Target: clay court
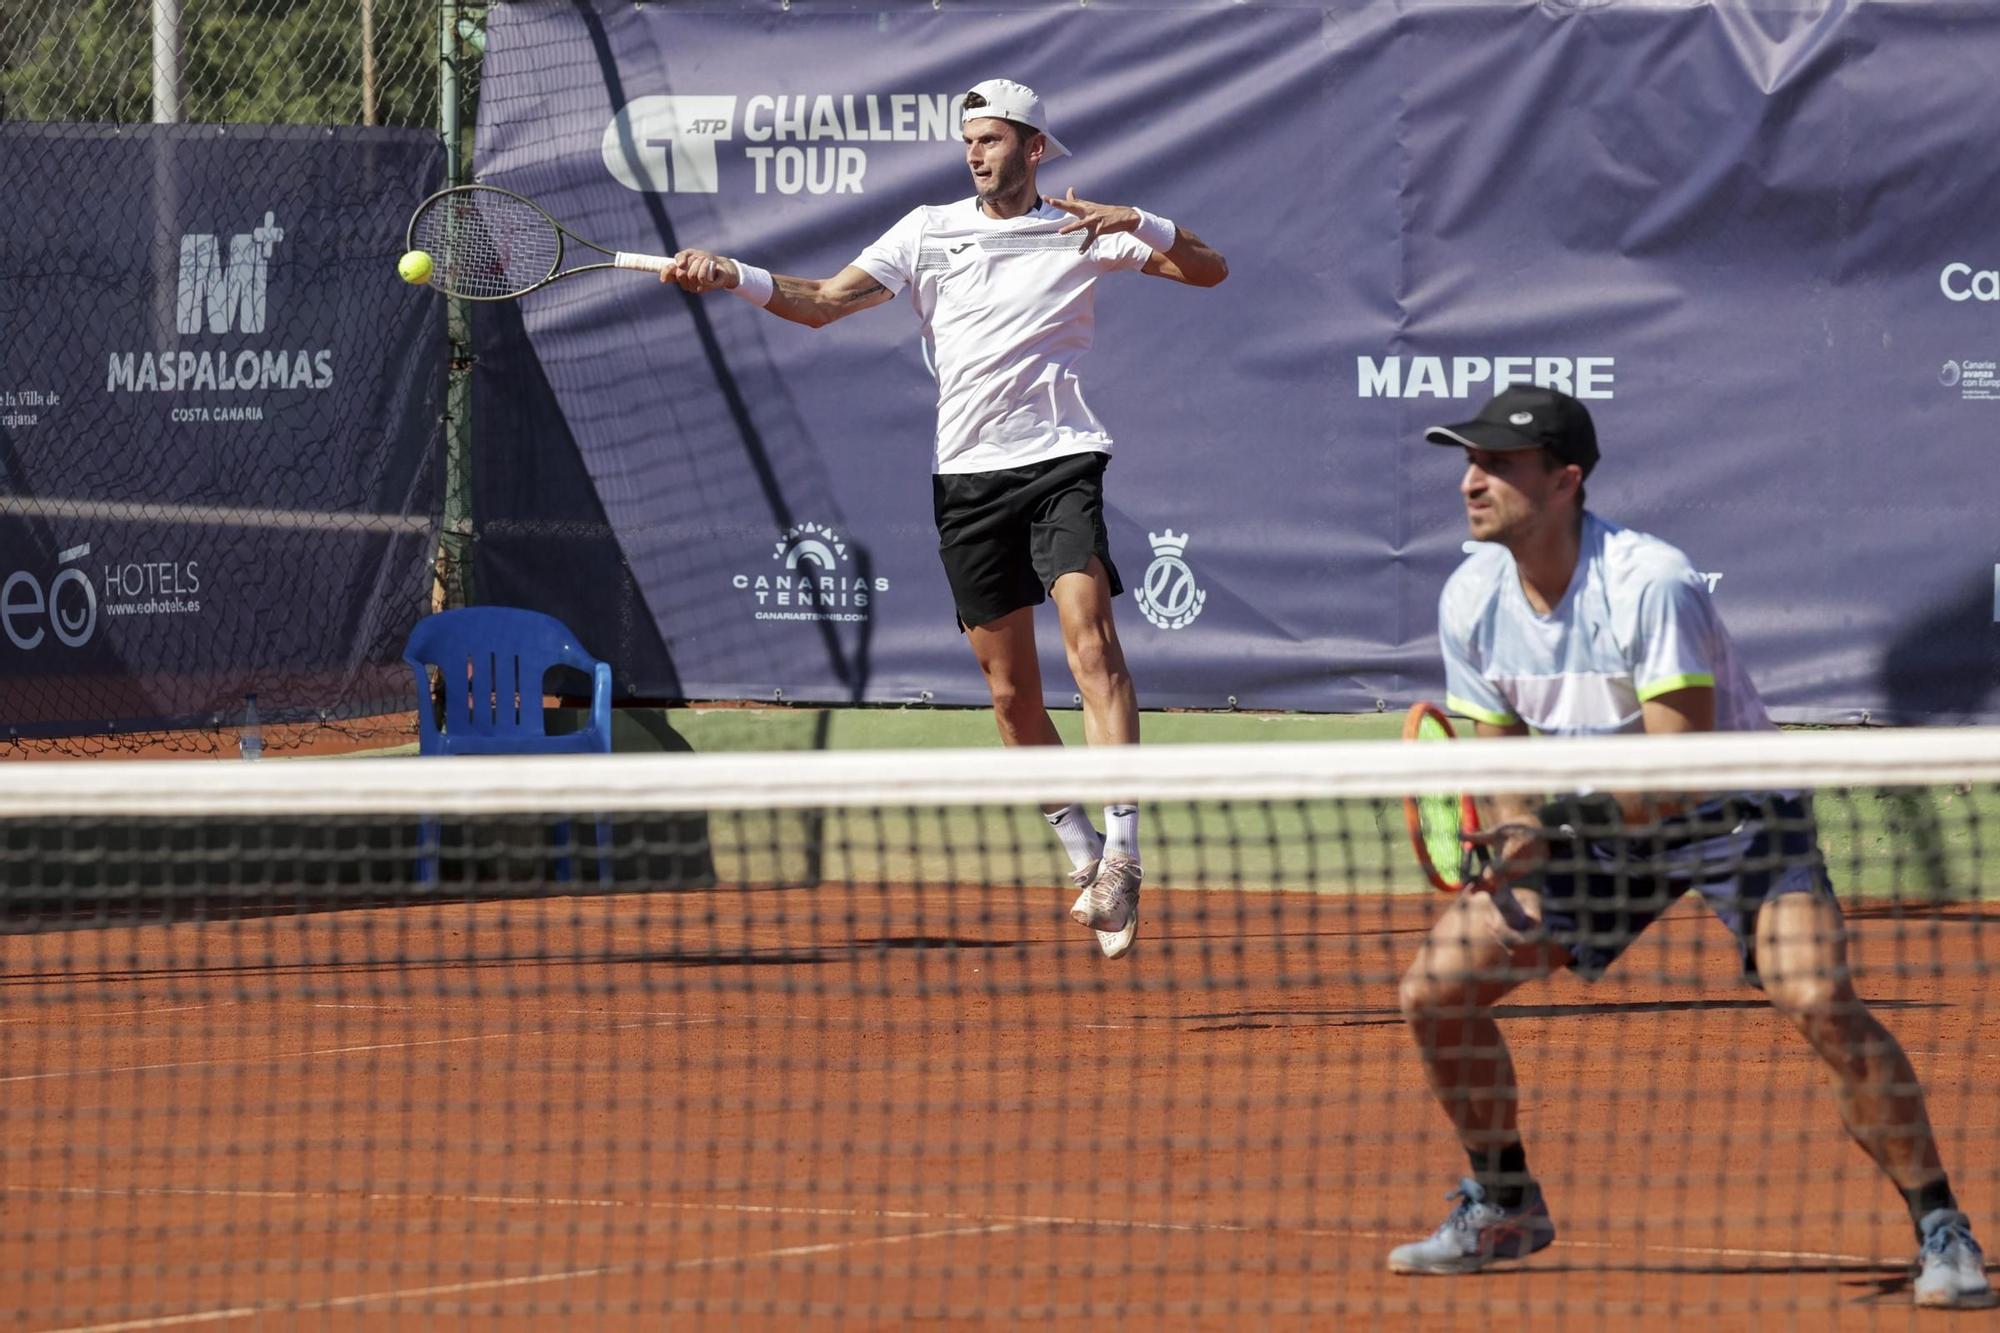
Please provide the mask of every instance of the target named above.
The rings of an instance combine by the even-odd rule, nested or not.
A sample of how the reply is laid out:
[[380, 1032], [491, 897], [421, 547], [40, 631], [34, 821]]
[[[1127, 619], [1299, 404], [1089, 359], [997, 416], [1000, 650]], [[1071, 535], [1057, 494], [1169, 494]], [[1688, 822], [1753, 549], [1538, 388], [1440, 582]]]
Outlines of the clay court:
[[[1462, 1164], [1394, 1011], [1393, 982], [1438, 902], [1433, 897], [1198, 891], [1151, 893], [1141, 947], [1124, 965], [1104, 963], [1049, 889], [816, 887], [350, 909], [173, 925], [51, 926], [0, 937], [0, 1140], [5, 1164], [0, 1256], [13, 1328], [131, 1330], [200, 1325], [622, 1327], [1452, 1327], [1531, 1320], [1536, 1327], [1902, 1327], [1914, 1322], [1903, 1269], [1913, 1246], [1899, 1200], [1843, 1135], [1816, 1061], [1740, 982], [1727, 934], [1684, 903], [1595, 988], [1562, 977], [1505, 1010], [1526, 1093], [1527, 1140], [1562, 1234], [1528, 1265], [1455, 1280], [1391, 1277], [1385, 1250], [1434, 1227]], [[1854, 910], [1863, 991], [1912, 1051], [1964, 1203], [1989, 1231], [2000, 1183], [1992, 1081], [2000, 1020], [1983, 993], [1993, 909], [1868, 910]]]

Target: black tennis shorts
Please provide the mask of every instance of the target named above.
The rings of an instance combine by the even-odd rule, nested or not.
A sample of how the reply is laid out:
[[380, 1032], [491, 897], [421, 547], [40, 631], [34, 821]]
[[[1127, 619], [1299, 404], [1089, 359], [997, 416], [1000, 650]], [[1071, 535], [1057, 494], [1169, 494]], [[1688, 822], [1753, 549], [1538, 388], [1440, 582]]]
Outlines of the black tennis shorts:
[[1064, 574], [1085, 570], [1093, 554], [1104, 564], [1113, 596], [1123, 588], [1110, 554], [1103, 512], [1102, 479], [1109, 456], [1092, 452], [994, 472], [933, 475], [934, 512], [944, 564], [961, 628], [987, 624], [1015, 610], [1044, 602], [1053, 583]]
[[1756, 919], [1764, 903], [1792, 893], [1813, 894], [1836, 904], [1809, 798], [1771, 794], [1758, 799], [1717, 799], [1685, 819], [1668, 820], [1661, 831], [1700, 829], [1711, 837], [1628, 838], [1568, 847], [1566, 856], [1552, 860], [1542, 891], [1542, 920], [1551, 938], [1569, 948], [1572, 970], [1587, 979], [1598, 979], [1640, 934], [1687, 892], [1696, 890], [1736, 939], [1745, 980], [1761, 988], [1755, 952]]

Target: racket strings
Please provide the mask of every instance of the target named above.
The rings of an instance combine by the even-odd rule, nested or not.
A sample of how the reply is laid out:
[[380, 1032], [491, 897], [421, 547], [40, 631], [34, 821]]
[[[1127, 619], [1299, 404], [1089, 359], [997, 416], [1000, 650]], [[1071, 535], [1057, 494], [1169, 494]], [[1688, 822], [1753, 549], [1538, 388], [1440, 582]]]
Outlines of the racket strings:
[[411, 248], [427, 251], [434, 260], [437, 285], [450, 293], [470, 297], [500, 297], [521, 293], [552, 276], [560, 257], [560, 237], [546, 216], [527, 202], [496, 192], [474, 189], [449, 193], [435, 200], [412, 222]]
[[[1405, 809], [1419, 861], [1434, 887], [1451, 892], [1481, 877], [1492, 865], [1485, 846], [1471, 841], [1465, 835], [1478, 826], [1469, 802], [1459, 794], [1430, 793], [1406, 798]], [[1446, 716], [1432, 704], [1420, 701], [1409, 708], [1403, 731], [1405, 741], [1434, 742], [1453, 740], [1455, 733]]]
[[1433, 865], [1443, 873], [1458, 872], [1461, 884], [1472, 876], [1466, 873], [1472, 857], [1472, 845], [1464, 843], [1459, 797], [1452, 795], [1428, 795], [1417, 798], [1422, 836]]

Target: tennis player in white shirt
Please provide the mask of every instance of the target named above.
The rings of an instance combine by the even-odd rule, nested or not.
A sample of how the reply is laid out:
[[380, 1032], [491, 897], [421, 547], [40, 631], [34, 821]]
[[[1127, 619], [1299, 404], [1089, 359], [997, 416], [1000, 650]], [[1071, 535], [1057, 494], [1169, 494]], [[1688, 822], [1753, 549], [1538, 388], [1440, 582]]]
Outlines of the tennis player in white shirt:
[[[1045, 706], [1032, 619], [1035, 605], [1054, 598], [1090, 745], [1138, 743], [1137, 699], [1114, 623], [1111, 599], [1122, 591], [1103, 519], [1102, 478], [1114, 442], [1083, 397], [1077, 365], [1093, 343], [1095, 284], [1108, 273], [1131, 271], [1210, 288], [1228, 275], [1224, 258], [1189, 230], [1138, 208], [1039, 194], [1036, 170], [1069, 151], [1051, 132], [1047, 107], [1031, 88], [994, 78], [976, 85], [964, 98], [961, 130], [975, 193], [971, 198], [913, 209], [834, 277], [816, 280], [780, 275], [705, 250], [683, 249], [664, 278], [694, 293], [726, 289], [779, 317], [815, 328], [891, 300], [908, 288], [939, 388], [932, 490], [941, 551], [960, 623], [984, 674], [1004, 744], [1053, 745], [1061, 742]], [[1124, 956], [1136, 938], [1141, 871], [1137, 807], [1107, 805], [1102, 835], [1078, 804], [1044, 812], [1071, 859], [1079, 893], [1070, 915], [1094, 930], [1106, 957]]]

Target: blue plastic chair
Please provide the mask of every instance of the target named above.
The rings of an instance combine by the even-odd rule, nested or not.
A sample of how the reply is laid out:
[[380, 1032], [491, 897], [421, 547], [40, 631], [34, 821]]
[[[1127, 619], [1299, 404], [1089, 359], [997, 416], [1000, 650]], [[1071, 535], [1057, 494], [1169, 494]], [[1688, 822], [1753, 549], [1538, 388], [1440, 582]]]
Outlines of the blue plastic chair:
[[[588, 654], [565, 625], [550, 615], [519, 608], [487, 606], [448, 610], [425, 617], [411, 632], [403, 659], [412, 672], [417, 697], [421, 753], [428, 756], [611, 752], [611, 668]], [[542, 700], [547, 673], [558, 666], [586, 671], [593, 681], [588, 722], [575, 733], [554, 735], [547, 733]], [[417, 870], [418, 882], [435, 882], [439, 869], [439, 828], [436, 820], [426, 820], [422, 831], [423, 847]], [[599, 881], [611, 880], [609, 820], [597, 822]], [[557, 825], [557, 876], [570, 879], [570, 824]], [[444, 699], [443, 719], [435, 714], [430, 668], [440, 672]]]

